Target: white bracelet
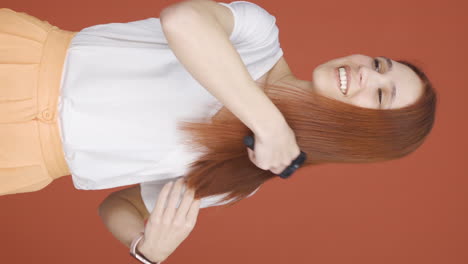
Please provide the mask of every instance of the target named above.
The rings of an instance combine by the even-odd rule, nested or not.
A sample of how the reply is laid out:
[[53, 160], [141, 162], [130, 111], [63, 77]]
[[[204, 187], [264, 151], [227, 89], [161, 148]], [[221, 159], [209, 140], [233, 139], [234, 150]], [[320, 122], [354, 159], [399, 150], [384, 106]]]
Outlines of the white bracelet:
[[132, 256], [141, 262], [145, 264], [161, 264], [162, 262], [163, 261], [157, 262], [152, 262], [149, 260], [142, 254], [137, 251], [137, 246], [140, 241], [143, 237], [144, 236], [144, 232], [141, 232], [139, 236], [134, 239], [131, 244], [130, 251], [130, 255]]

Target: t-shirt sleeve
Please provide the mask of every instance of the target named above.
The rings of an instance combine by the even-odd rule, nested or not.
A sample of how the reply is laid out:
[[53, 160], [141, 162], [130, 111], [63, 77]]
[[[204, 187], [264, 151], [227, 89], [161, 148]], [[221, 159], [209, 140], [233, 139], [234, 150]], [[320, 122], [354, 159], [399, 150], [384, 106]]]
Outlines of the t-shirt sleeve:
[[231, 33], [230, 39], [235, 45], [244, 41], [244, 45], [249, 45], [251, 46], [256, 45], [261, 46], [278, 40], [279, 30], [276, 24], [276, 18], [262, 7], [254, 3], [246, 1], [236, 1], [229, 3], [225, 3], [219, 2], [219, 4], [226, 6], [231, 10], [234, 18], [234, 27]]
[[[175, 182], [176, 181], [183, 176], [179, 177], [160, 180], [140, 183], [141, 192], [141, 196], [144, 203], [147, 209], [150, 213], [154, 210], [158, 198], [161, 191], [165, 184], [171, 181]], [[218, 206], [226, 204], [234, 200], [232, 199], [225, 202], [219, 202], [227, 195], [215, 195], [213, 196], [209, 196], [201, 199], [200, 208], [205, 208], [213, 206]], [[182, 200], [184, 193], [186, 189], [185, 183], [182, 188], [182, 191], [177, 204], [175, 208], [178, 208]], [[249, 197], [256, 193], [260, 187], [259, 187], [247, 197]]]
[[260, 77], [272, 67], [279, 59], [283, 55], [283, 51], [280, 45], [279, 36], [279, 29], [276, 23], [276, 17], [271, 14], [260, 6], [254, 3], [246, 1], [233, 1], [235, 2], [225, 3], [220, 2], [218, 3], [229, 8], [234, 16], [234, 27], [230, 36], [230, 40], [233, 45], [240, 54], [244, 62], [247, 66], [254, 80]]

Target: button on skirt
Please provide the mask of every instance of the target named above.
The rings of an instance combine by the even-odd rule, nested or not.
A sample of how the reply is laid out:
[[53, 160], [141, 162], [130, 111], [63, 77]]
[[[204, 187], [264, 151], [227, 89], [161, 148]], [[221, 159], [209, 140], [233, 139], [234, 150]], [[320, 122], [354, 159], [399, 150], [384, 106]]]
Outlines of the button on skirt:
[[8, 8], [0, 8], [0, 195], [30, 192], [42, 189], [55, 179], [64, 176], [71, 174], [65, 160], [57, 121], [58, 117], [57, 107], [63, 67], [67, 49], [72, 39], [77, 32], [63, 30], [44, 21], [23, 12], [18, 12]]

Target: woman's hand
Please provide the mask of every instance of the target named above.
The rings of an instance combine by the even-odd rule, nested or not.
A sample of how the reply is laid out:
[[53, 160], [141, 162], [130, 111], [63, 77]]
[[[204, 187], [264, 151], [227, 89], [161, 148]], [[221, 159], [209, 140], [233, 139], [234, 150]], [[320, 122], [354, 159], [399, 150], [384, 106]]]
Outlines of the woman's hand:
[[294, 132], [287, 124], [277, 129], [270, 130], [267, 134], [263, 135], [254, 134], [254, 151], [247, 147], [248, 154], [251, 161], [258, 167], [264, 170], [268, 170], [277, 175], [281, 174], [300, 154], [300, 149], [297, 144]]
[[[200, 199], [194, 200], [194, 196], [195, 192], [191, 189], [187, 189], [184, 194], [183, 198], [178, 208], [176, 208], [177, 202], [179, 201], [184, 181], [182, 177], [173, 184], [173, 182], [167, 183], [160, 192], [155, 208], [152, 212], [145, 227], [144, 236], [138, 245], [138, 251], [142, 253], [145, 257], [152, 261], [156, 262], [165, 260], [188, 236], [195, 226], [200, 206]], [[168, 204], [166, 209], [164, 208], [167, 198], [169, 198]], [[172, 192], [169, 191], [174, 184]]]

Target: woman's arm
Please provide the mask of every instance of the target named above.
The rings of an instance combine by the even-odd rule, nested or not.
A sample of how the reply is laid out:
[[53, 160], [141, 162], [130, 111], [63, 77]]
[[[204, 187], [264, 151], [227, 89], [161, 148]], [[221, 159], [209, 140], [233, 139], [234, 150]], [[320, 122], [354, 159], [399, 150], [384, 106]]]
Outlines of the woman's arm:
[[146, 208], [142, 200], [140, 193], [140, 186], [137, 185], [132, 187], [128, 188], [112, 193], [103, 201], [99, 207], [99, 214], [106, 228], [121, 242], [129, 248], [133, 239], [139, 235], [144, 229], [144, 221], [149, 217], [149, 213]]
[[234, 17], [228, 8], [214, 1], [208, 0], [191, 0], [174, 4], [163, 9], [160, 15], [160, 19], [164, 34], [172, 51], [187, 70], [199, 83], [228, 108], [231, 112], [256, 134], [265, 135], [271, 131], [285, 126], [286, 122], [282, 114], [251, 77], [240, 56], [230, 41], [229, 37], [233, 29], [234, 23]]
[[[182, 193], [184, 181], [185, 179], [181, 178], [176, 181], [166, 183], [158, 195], [157, 201], [155, 207], [151, 213], [148, 212], [141, 197], [139, 185], [115, 192], [108, 196], [99, 207], [99, 213], [105, 225], [115, 237], [129, 248], [133, 240], [138, 236], [140, 232], [144, 232], [144, 235], [137, 247], [138, 251], [151, 261], [156, 262], [161, 262], [167, 259], [172, 253], [189, 235], [193, 229], [196, 223], [201, 203], [200, 199], [194, 200], [195, 191], [191, 189], [187, 189]], [[143, 224], [145, 219], [148, 219], [146, 226]]]

